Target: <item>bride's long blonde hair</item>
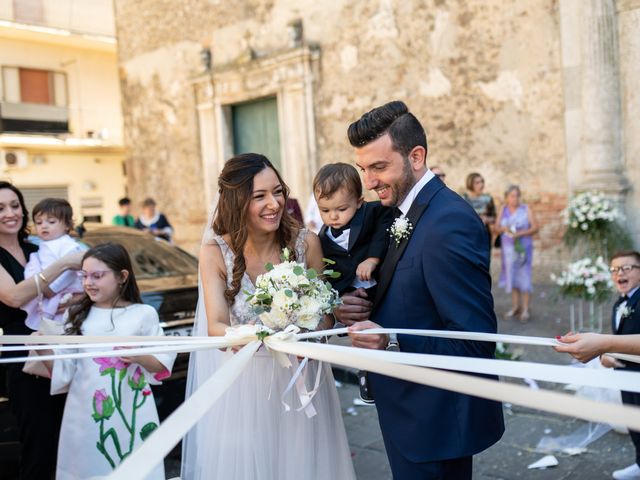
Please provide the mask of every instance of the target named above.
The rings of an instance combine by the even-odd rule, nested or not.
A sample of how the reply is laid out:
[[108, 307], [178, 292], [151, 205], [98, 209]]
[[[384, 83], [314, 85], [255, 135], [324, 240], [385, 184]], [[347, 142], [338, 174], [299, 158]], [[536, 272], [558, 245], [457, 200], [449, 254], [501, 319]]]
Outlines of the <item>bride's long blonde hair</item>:
[[231, 248], [234, 254], [233, 271], [231, 285], [224, 293], [227, 303], [232, 304], [241, 287], [241, 281], [246, 269], [244, 250], [248, 235], [247, 228], [247, 213], [253, 190], [253, 178], [267, 167], [273, 170], [282, 186], [285, 203], [279, 227], [277, 231], [277, 238], [280, 248], [287, 247], [295, 261], [295, 242], [299, 229], [298, 225], [286, 210], [286, 201], [289, 196], [289, 189], [278, 172], [264, 154], [248, 153], [233, 157], [226, 162], [218, 180], [219, 198], [212, 227], [214, 232], [219, 235], [229, 235]]

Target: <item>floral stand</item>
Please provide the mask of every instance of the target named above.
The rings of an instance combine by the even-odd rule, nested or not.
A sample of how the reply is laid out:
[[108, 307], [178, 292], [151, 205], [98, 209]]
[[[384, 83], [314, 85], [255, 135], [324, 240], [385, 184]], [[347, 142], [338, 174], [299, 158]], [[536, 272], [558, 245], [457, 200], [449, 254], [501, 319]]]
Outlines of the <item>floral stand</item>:
[[592, 332], [601, 333], [603, 330], [603, 304], [590, 300], [576, 299], [570, 305], [570, 330], [573, 332]]

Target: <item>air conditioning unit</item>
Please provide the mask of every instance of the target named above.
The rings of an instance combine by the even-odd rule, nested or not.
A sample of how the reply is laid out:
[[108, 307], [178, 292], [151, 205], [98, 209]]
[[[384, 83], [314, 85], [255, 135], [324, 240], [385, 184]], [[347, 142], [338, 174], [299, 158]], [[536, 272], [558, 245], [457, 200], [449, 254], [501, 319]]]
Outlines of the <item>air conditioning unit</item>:
[[0, 150], [0, 167], [6, 169], [11, 169], [26, 168], [28, 165], [28, 155], [26, 150], [12, 149], [8, 149], [4, 150]]

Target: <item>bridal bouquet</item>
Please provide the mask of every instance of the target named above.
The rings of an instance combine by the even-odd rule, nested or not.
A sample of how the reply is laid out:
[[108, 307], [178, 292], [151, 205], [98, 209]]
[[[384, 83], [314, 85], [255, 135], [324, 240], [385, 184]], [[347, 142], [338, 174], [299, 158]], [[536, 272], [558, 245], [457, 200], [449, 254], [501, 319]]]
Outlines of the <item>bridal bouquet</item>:
[[[322, 318], [323, 314], [331, 313], [333, 308], [340, 303], [338, 292], [332, 288], [330, 283], [323, 280], [313, 268], [306, 269], [302, 263], [289, 260], [289, 251], [285, 247], [282, 254], [282, 263], [275, 265], [269, 263], [265, 267], [267, 271], [257, 277], [255, 292], [246, 298], [257, 314], [263, 325], [275, 331], [283, 330], [291, 324], [303, 329], [312, 330], [316, 329]], [[341, 274], [329, 269], [323, 271], [322, 275], [335, 278]], [[324, 258], [325, 263], [331, 264], [336, 263]]]

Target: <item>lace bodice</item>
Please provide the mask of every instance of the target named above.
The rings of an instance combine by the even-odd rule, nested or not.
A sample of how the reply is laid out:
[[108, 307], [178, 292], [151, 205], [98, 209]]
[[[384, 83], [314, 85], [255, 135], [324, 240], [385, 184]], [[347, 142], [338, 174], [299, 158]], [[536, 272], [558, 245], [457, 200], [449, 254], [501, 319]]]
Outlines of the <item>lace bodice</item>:
[[[252, 322], [260, 323], [251, 307], [246, 301], [246, 295], [244, 292], [254, 293], [255, 287], [246, 271], [241, 279], [241, 287], [230, 309], [230, 325], [237, 325]], [[221, 236], [215, 234], [212, 239], [219, 245], [222, 252], [226, 268], [227, 286], [230, 287], [233, 275], [233, 265], [235, 256], [232, 250]], [[296, 256], [298, 262], [306, 263], [305, 250], [305, 241], [308, 230], [301, 229], [296, 240], [295, 246]]]

